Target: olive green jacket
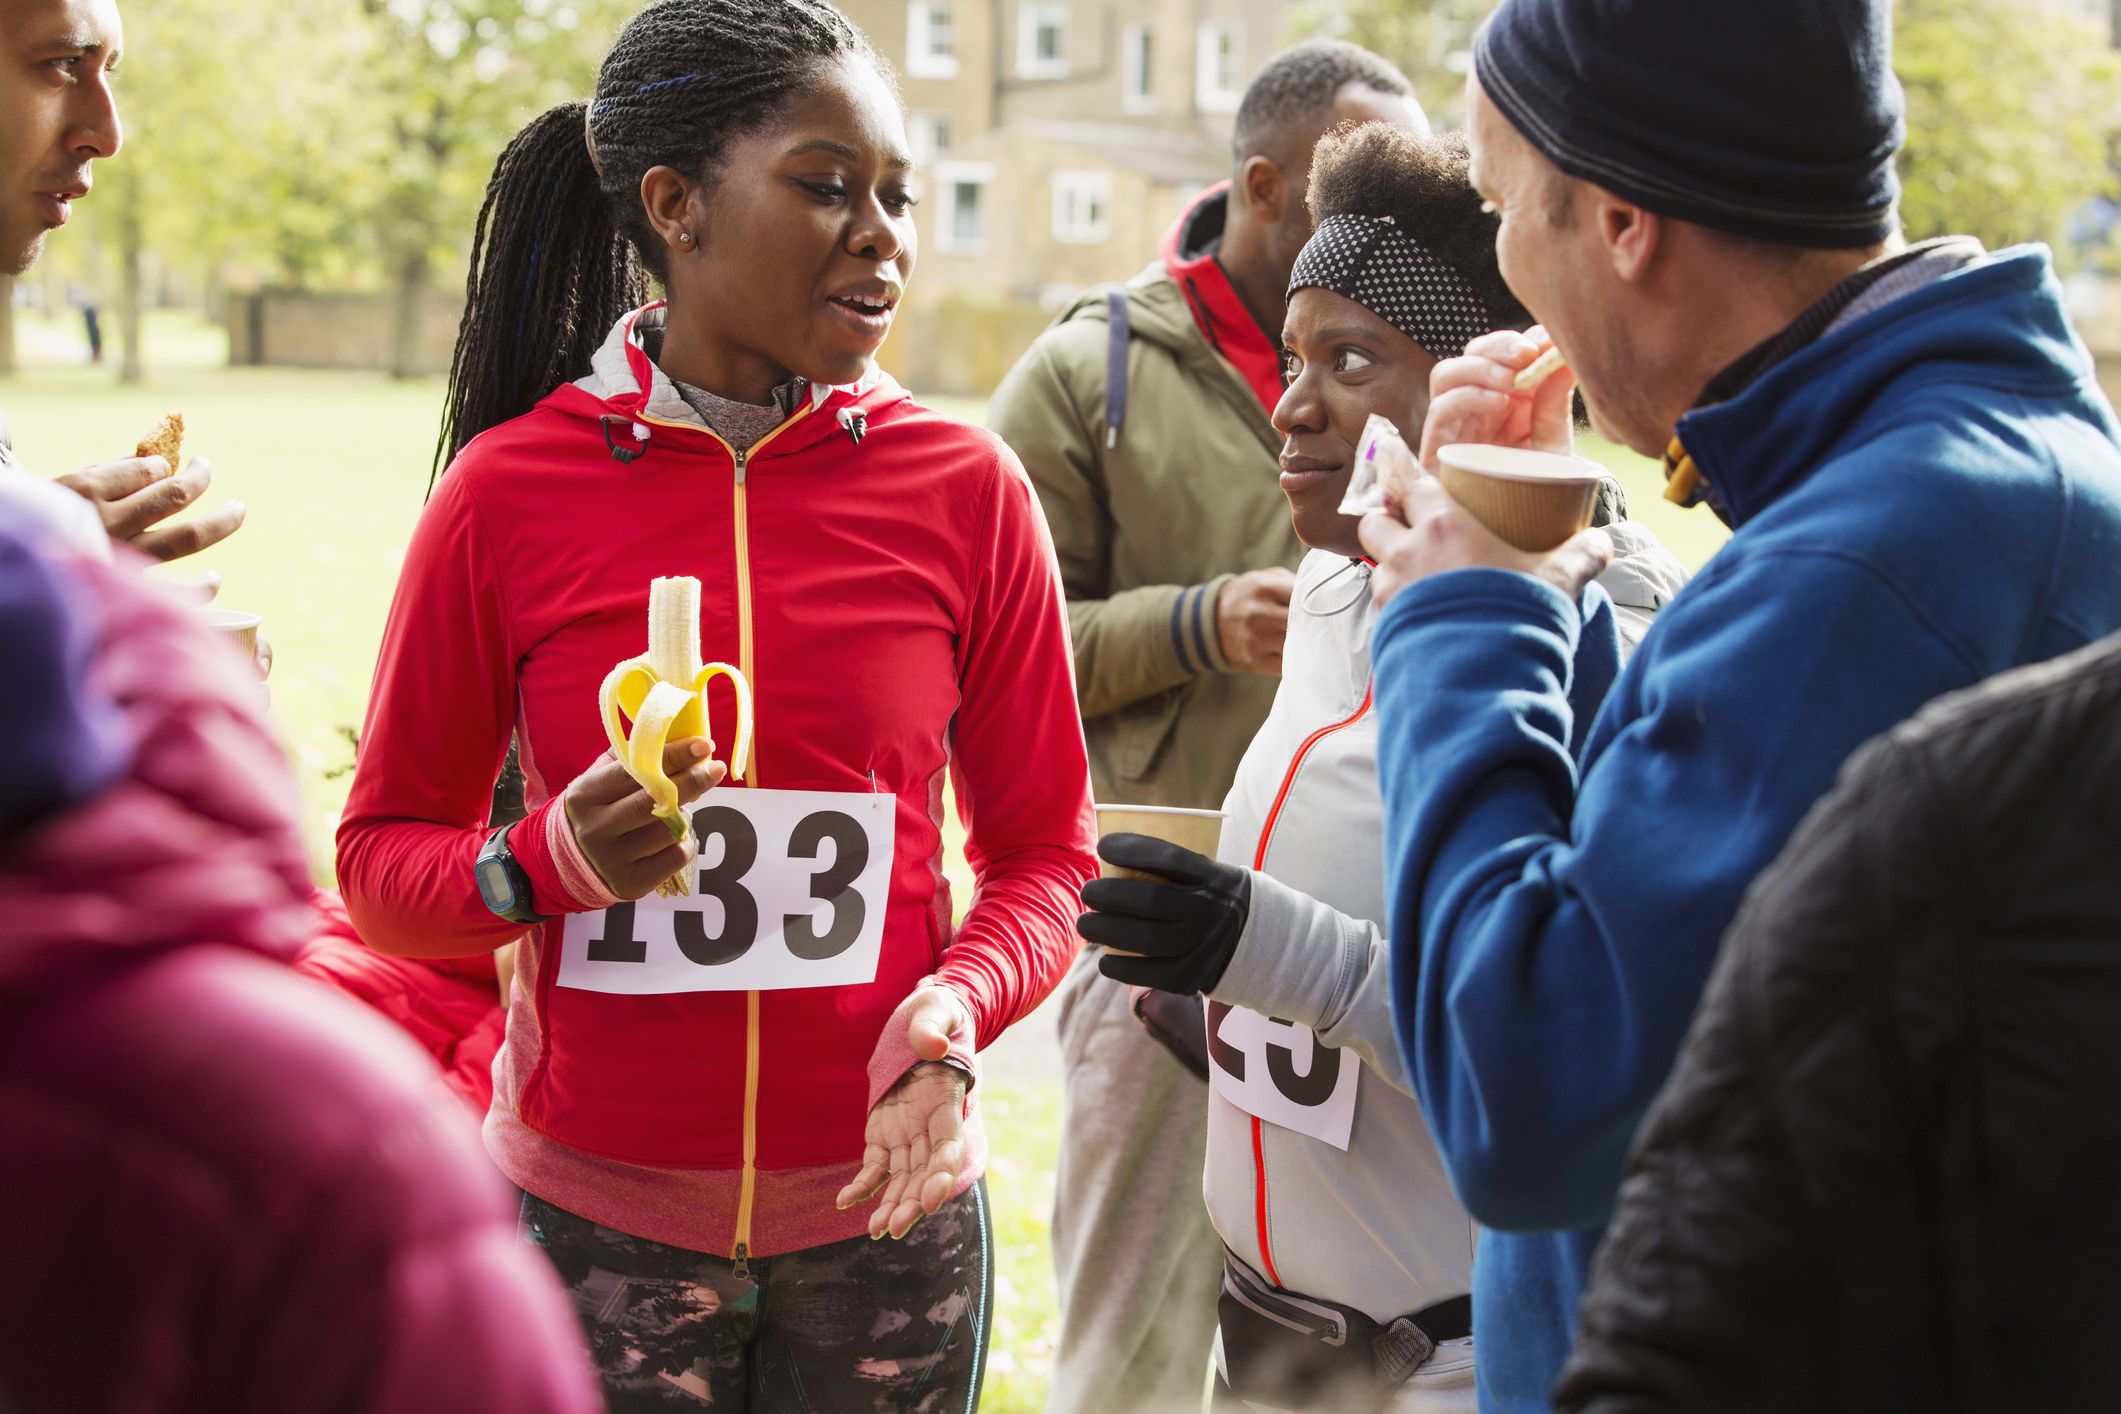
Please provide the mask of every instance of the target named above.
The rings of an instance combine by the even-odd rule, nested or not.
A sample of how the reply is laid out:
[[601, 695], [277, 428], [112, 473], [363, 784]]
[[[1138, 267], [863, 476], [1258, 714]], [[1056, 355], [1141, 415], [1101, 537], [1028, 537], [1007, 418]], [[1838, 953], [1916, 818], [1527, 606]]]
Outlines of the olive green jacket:
[[1019, 454], [1037, 489], [1053, 534], [1069, 604], [1079, 696], [1098, 801], [1219, 808], [1245, 749], [1268, 714], [1278, 678], [1232, 671], [1216, 632], [1216, 598], [1233, 574], [1278, 565], [1294, 568], [1303, 554], [1278, 479], [1279, 439], [1254, 392], [1199, 331], [1180, 289], [1159, 262], [1125, 285], [1130, 331], [1125, 419], [1108, 449], [1105, 393], [1110, 332], [1104, 287], [1088, 291], [1043, 333], [1003, 382], [990, 405], [989, 424]]

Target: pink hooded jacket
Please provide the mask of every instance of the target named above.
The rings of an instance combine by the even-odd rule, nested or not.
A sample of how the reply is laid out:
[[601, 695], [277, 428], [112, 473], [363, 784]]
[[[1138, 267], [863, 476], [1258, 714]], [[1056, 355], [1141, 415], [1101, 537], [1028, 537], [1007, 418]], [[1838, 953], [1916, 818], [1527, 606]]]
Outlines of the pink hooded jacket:
[[39, 1411], [591, 1411], [601, 1407], [572, 1315], [543, 1257], [516, 1239], [508, 1188], [488, 1164], [465, 1114], [435, 1093], [429, 1060], [385, 1021], [293, 973], [286, 965], [316, 926], [304, 859], [289, 810], [295, 784], [260, 715], [256, 685], [237, 655], [148, 588], [131, 566], [88, 563], [0, 528], [0, 928], [0, 1406]]

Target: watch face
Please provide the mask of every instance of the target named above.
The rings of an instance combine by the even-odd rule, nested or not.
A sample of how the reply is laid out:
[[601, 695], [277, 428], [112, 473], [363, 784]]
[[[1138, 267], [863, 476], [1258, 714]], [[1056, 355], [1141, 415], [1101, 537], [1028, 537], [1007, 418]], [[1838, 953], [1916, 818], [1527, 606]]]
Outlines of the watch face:
[[483, 900], [492, 911], [501, 912], [512, 908], [516, 901], [507, 869], [499, 858], [488, 856], [478, 860], [475, 867], [475, 879]]

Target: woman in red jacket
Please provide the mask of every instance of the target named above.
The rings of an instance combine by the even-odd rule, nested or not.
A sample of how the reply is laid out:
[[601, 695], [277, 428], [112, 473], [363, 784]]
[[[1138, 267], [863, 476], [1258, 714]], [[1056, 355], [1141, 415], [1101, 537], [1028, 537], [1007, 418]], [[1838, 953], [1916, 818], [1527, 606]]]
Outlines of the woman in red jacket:
[[[872, 364], [912, 269], [911, 175], [898, 96], [866, 41], [822, 0], [668, 0], [634, 18], [601, 68], [595, 98], [536, 118], [501, 157], [483, 210], [443, 441], [454, 452], [410, 545], [382, 650], [356, 780], [339, 836], [339, 878], [362, 936], [386, 951], [435, 955], [489, 950], [523, 933], [486, 1142], [525, 1194], [525, 1225], [572, 1285], [616, 1411], [692, 1396], [748, 1408], [956, 1408], [976, 1403], [991, 1291], [973, 1051], [1044, 998], [1069, 956], [1079, 886], [1096, 868], [1061, 586], [1028, 479], [997, 438], [919, 406]], [[664, 761], [689, 806], [700, 854], [675, 844], [606, 747], [597, 689], [612, 665], [643, 652], [651, 577], [700, 580], [702, 657], [740, 665], [756, 697], [756, 744], [734, 776], [703, 739], [673, 743]], [[940, 864], [944, 771], [951, 771], [980, 888], [957, 927]], [[513, 730], [527, 781], [528, 817], [489, 834], [484, 812]], [[730, 698], [714, 695], [708, 725], [716, 743], [737, 737]], [[696, 876], [686, 897], [659, 897], [654, 886], [680, 868]], [[638, 309], [641, 266], [668, 298]]]

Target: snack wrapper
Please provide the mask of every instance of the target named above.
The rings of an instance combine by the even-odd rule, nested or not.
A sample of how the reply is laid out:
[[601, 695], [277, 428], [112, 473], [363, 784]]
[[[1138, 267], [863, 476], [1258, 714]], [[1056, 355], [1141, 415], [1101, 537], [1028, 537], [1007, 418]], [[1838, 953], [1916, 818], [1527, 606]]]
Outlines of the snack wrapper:
[[1355, 469], [1339, 509], [1341, 515], [1362, 516], [1397, 504], [1422, 472], [1416, 456], [1391, 421], [1373, 413], [1368, 419], [1358, 445]]

